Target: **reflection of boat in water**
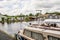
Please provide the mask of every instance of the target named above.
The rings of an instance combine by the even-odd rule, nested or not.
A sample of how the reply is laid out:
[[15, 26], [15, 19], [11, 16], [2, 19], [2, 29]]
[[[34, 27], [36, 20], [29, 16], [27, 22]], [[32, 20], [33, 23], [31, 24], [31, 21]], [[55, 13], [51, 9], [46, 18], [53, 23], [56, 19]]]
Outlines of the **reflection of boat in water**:
[[[54, 20], [54, 21], [53, 20], [51, 21], [49, 20], [47, 21], [45, 19], [44, 24], [41, 25], [37, 25], [37, 24], [32, 25], [31, 27], [25, 27], [25, 29], [21, 32], [20, 36], [22, 36], [24, 39], [26, 39], [26, 40], [60, 40], [60, 27], [59, 26], [56, 26], [56, 23], [58, 23], [59, 21], [57, 22], [57, 20]], [[60, 19], [59, 19], [60, 20]], [[53, 22], [53, 23], [52, 22]], [[52, 24], [51, 24], [52, 23]], [[37, 26], [36, 25], [37, 25]]]

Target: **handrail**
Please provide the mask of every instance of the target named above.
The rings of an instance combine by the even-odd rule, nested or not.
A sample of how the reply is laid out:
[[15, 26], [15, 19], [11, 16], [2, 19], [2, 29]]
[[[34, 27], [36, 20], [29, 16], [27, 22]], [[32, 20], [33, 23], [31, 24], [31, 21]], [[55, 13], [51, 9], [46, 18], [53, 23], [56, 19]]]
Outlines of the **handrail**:
[[60, 31], [60, 28], [53, 27], [49, 27], [39, 26], [41, 27], [36, 27], [42, 29], [51, 30]]
[[20, 36], [28, 40], [36, 40], [34, 39], [33, 39], [22, 34], [20, 34]]

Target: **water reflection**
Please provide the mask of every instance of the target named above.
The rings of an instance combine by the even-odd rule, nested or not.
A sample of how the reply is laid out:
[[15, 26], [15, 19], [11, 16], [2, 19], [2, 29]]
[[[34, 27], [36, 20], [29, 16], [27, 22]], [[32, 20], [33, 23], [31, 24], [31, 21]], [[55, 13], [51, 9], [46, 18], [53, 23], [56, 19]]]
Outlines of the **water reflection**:
[[14, 34], [18, 32], [18, 31], [23, 29], [25, 27], [29, 25], [29, 23], [38, 23], [36, 22], [21, 22], [23, 23], [19, 22], [15, 23], [17, 22], [13, 23], [9, 23], [11, 24], [3, 23], [5, 24], [0, 23], [0, 30], [2, 30], [8, 33], [9, 34]]
[[26, 22], [22, 22], [22, 23], [19, 22], [17, 23], [6, 24], [8, 23], [1, 24], [0, 22], [0, 29], [9, 33], [10, 34], [18, 33], [16, 32], [22, 29], [26, 26]]

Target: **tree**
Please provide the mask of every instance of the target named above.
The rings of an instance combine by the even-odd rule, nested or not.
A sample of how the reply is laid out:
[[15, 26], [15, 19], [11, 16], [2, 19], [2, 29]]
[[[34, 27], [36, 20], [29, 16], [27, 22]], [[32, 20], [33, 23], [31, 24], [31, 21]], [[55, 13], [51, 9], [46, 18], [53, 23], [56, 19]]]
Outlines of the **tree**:
[[60, 15], [60, 12], [55, 12], [52, 14]]
[[8, 17], [8, 15], [6, 14], [4, 15], [2, 15]]
[[28, 15], [25, 15], [25, 17], [28, 17]]
[[46, 12], [45, 14], [53, 14], [60, 15], [60, 12], [54, 12], [50, 13]]
[[24, 17], [26, 16], [21, 13], [19, 16], [20, 17]]
[[35, 15], [37, 18], [40, 14], [41, 13], [36, 13]]
[[26, 17], [25, 20], [26, 22], [30, 21], [29, 17]]
[[46, 12], [45, 14], [51, 14], [47, 12]]
[[34, 16], [31, 12], [29, 15], [30, 16]]

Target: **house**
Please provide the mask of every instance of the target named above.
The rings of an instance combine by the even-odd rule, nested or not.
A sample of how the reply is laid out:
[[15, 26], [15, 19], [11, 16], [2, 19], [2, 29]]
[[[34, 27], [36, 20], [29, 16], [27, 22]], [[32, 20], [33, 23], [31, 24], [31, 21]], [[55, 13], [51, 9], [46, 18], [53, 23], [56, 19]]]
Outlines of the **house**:
[[14, 21], [15, 19], [15, 17], [11, 17], [11, 19], [9, 20]]
[[48, 19], [59, 19], [59, 16], [55, 14], [49, 14], [48, 17]]
[[29, 16], [30, 21], [36, 21], [38, 18], [35, 16]]
[[17, 20], [21, 21], [25, 21], [24, 20], [25, 17], [17, 17]]
[[43, 21], [48, 18], [46, 17], [49, 15], [45, 14], [43, 16], [43, 14], [39, 16], [38, 15], [37, 20]]
[[46, 15], [46, 19], [60, 19], [60, 15], [54, 14], [44, 14]]

